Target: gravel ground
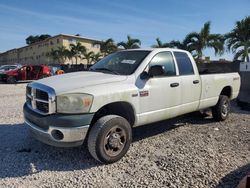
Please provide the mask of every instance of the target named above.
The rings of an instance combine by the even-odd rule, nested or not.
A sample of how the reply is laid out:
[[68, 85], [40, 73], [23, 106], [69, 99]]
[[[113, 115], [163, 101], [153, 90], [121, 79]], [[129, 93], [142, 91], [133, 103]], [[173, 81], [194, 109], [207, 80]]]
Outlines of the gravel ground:
[[133, 142], [127, 155], [117, 163], [109, 165], [102, 165], [92, 159], [85, 146], [69, 149], [55, 148], [41, 143], [28, 136], [27, 129], [23, 123], [22, 106], [25, 99], [25, 84], [9, 85], [0, 84], [0, 168], [0, 187], [106, 187], [200, 187], [235, 187], [240, 179], [250, 170], [250, 113], [233, 107], [233, 112], [227, 121], [223, 122], [215, 122], [209, 117], [203, 118], [190, 115], [175, 119], [137, 128], [133, 131], [134, 137]]

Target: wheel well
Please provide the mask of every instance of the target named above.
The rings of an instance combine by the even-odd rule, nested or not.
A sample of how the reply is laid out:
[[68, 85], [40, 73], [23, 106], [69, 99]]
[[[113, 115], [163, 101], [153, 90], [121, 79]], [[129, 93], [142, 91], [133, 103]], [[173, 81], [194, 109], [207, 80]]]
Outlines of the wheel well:
[[124, 118], [129, 122], [131, 126], [133, 126], [135, 122], [135, 115], [134, 110], [131, 104], [127, 102], [115, 102], [106, 105], [99, 109], [95, 114], [92, 120], [91, 125], [92, 125], [100, 118], [106, 115], [118, 115]]
[[227, 87], [224, 87], [220, 94], [220, 95], [224, 95], [228, 97], [229, 98], [231, 98], [232, 90], [230, 86], [225, 86]]

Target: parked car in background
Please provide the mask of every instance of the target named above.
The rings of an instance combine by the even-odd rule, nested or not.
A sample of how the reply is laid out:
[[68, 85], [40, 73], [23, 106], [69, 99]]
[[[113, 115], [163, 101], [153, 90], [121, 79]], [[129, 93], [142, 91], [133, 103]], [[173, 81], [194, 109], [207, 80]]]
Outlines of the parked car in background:
[[0, 66], [0, 73], [1, 73], [11, 70], [16, 69], [21, 67], [21, 65], [4, 65]]
[[2, 74], [2, 80], [6, 82], [7, 83], [12, 84], [21, 81], [25, 81], [36, 80], [47, 77], [53, 75], [49, 66], [43, 65], [24, 65], [19, 68], [12, 70], [7, 71], [3, 73]]
[[0, 82], [2, 79], [2, 75], [7, 71], [17, 69], [21, 67], [21, 65], [3, 65], [1, 66], [0, 67]]

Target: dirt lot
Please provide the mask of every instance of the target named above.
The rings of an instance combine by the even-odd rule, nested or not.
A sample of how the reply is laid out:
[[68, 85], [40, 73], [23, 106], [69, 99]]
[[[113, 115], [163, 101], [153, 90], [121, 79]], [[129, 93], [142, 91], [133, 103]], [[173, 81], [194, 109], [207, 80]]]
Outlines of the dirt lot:
[[250, 172], [250, 113], [246, 111], [242, 111], [234, 107], [233, 112], [228, 120], [220, 123], [216, 122], [210, 117], [204, 118], [200, 117], [188, 116], [137, 128], [133, 131], [134, 137], [133, 142], [127, 155], [120, 161], [114, 164], [108, 165], [102, 165], [93, 160], [87, 151], [85, 146], [78, 148], [69, 149], [55, 148], [38, 142], [28, 136], [27, 128], [23, 123], [22, 108], [25, 98], [25, 84], [11, 85], [0, 84], [0, 168], [0, 187], [118, 187], [228, 187], [235, 187], [246, 172]]

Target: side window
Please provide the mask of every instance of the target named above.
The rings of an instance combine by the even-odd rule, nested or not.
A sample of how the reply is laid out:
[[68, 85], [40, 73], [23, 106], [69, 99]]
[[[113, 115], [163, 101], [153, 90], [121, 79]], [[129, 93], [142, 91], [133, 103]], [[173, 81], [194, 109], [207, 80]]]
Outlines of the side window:
[[177, 63], [179, 70], [179, 74], [182, 75], [193, 75], [194, 73], [193, 66], [190, 60], [190, 59], [186, 53], [182, 52], [174, 52], [174, 53]]
[[157, 54], [153, 57], [153, 58], [150, 63], [150, 66], [159, 65], [163, 66], [165, 71], [165, 76], [175, 76], [176, 74], [175, 65], [172, 54], [170, 53], [172, 52], [161, 52]]

